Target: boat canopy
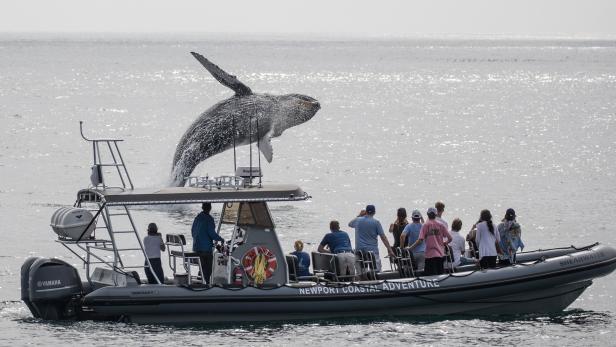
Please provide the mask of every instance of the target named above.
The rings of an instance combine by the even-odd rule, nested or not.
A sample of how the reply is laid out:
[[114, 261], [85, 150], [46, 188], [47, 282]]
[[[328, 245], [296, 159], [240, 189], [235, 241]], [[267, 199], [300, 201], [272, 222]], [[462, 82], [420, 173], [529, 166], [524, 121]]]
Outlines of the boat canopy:
[[77, 197], [78, 202], [91, 202], [104, 203], [109, 206], [118, 205], [144, 205], [167, 204], [189, 204], [207, 202], [214, 203], [237, 202], [282, 201], [300, 201], [310, 199], [309, 195], [296, 185], [264, 185], [260, 187], [254, 186], [237, 188], [177, 187], [171, 187], [144, 189], [130, 189], [114, 188], [98, 189], [92, 188], [79, 190]]

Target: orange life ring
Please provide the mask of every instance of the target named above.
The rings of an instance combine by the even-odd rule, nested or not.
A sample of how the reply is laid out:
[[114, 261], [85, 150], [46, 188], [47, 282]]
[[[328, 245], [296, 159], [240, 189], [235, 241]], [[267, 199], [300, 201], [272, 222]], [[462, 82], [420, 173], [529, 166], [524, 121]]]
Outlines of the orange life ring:
[[275, 254], [267, 248], [262, 246], [252, 248], [245, 253], [242, 259], [242, 264], [247, 275], [258, 285], [262, 284], [273, 275], [277, 267], [277, 260]]

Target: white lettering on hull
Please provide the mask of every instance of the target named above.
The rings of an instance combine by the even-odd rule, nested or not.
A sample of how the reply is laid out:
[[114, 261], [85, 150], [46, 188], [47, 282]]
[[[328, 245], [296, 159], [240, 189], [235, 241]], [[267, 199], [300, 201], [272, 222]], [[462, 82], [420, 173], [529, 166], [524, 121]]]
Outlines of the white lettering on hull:
[[329, 287], [322, 285], [317, 285], [312, 287], [302, 288], [298, 289], [299, 294], [304, 296], [319, 295], [362, 294], [367, 294], [380, 292], [387, 293], [398, 293], [411, 292], [420, 289], [438, 288], [440, 286], [439, 282], [422, 280], [415, 280], [417, 281], [405, 282], [386, 282], [379, 284], [371, 284], [367, 285], [357, 284], [353, 284], [341, 287]]

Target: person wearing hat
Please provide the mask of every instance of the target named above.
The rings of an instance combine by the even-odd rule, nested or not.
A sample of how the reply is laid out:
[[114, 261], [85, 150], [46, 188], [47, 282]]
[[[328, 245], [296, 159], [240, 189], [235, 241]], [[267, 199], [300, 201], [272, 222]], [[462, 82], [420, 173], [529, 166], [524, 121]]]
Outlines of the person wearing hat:
[[154, 223], [150, 223], [147, 229], [148, 235], [143, 239], [143, 243], [145, 254], [148, 259], [145, 263], [145, 273], [149, 283], [154, 284], [158, 283], [156, 277], [164, 285], [164, 273], [162, 268], [161, 255], [161, 251], [165, 251], [165, 245], [162, 239], [162, 235], [158, 231], [157, 225]]
[[[405, 227], [400, 237], [400, 243], [403, 247], [407, 247], [415, 243], [419, 237], [420, 232], [422, 227], [423, 218], [419, 210], [415, 209], [411, 215], [412, 222]], [[424, 256], [425, 248], [425, 243], [422, 243], [414, 249], [413, 252], [414, 259], [417, 264], [417, 268], [421, 271], [424, 267], [425, 255]]]
[[202, 275], [205, 283], [209, 284], [212, 270], [213, 256], [213, 245], [214, 241], [224, 242], [224, 239], [217, 234], [214, 220], [210, 213], [212, 207], [211, 203], [202, 203], [202, 212], [195, 217], [191, 230], [193, 241], [193, 251], [199, 255], [203, 273]]
[[418, 238], [410, 247], [412, 252], [416, 247], [425, 242], [425, 261], [424, 274], [428, 276], [431, 275], [439, 275], [444, 273], [444, 266], [445, 248], [452, 240], [452, 238], [445, 226], [436, 220], [437, 214], [436, 208], [430, 207], [427, 211], [428, 220], [422, 227]]
[[514, 209], [510, 208], [506, 210], [505, 216], [497, 228], [500, 236], [500, 246], [502, 253], [499, 257], [499, 264], [504, 266], [513, 264], [516, 260], [516, 253], [518, 249], [523, 250], [524, 246], [521, 237], [521, 228], [519, 224], [516, 220], [516, 214]]
[[374, 218], [375, 212], [375, 205], [367, 205], [365, 210], [366, 214], [363, 216], [360, 215], [348, 223], [348, 226], [355, 229], [355, 250], [370, 251], [375, 254], [377, 271], [381, 271], [381, 262], [378, 247], [378, 236], [382, 241], [387, 249], [389, 256], [395, 256], [391, 247], [385, 235], [380, 221]]

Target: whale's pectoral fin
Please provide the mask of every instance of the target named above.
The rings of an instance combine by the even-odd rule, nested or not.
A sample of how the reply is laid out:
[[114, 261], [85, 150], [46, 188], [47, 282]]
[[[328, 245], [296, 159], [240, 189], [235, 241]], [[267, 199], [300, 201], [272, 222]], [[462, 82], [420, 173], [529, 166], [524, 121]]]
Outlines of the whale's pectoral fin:
[[267, 135], [263, 137], [260, 141], [259, 146], [260, 150], [264, 156], [268, 163], [271, 163], [273, 158], [273, 150], [271, 142], [271, 136], [272, 135], [268, 134]]
[[215, 79], [225, 86], [233, 90], [238, 96], [249, 95], [253, 93], [250, 88], [241, 82], [234, 76], [229, 74], [216, 65], [211, 62], [200, 54], [194, 52], [190, 52], [212, 75]]

